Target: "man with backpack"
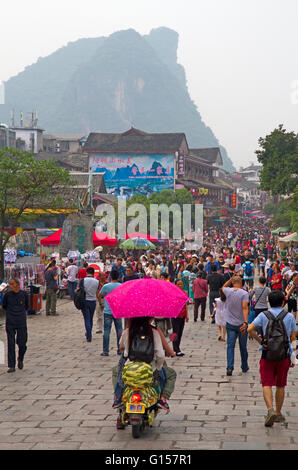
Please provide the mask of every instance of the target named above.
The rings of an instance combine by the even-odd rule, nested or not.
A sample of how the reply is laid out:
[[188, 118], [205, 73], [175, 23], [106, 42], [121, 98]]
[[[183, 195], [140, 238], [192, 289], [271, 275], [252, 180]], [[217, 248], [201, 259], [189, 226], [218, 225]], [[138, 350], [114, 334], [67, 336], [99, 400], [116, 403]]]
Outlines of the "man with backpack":
[[92, 336], [93, 318], [96, 306], [96, 301], [99, 297], [99, 281], [94, 278], [94, 268], [90, 266], [86, 268], [86, 277], [80, 280], [80, 287], [84, 288], [85, 296], [82, 308], [86, 333], [85, 334], [87, 342], [92, 342]]
[[[113, 322], [116, 330], [117, 344], [117, 354], [120, 355], [119, 344], [121, 335], [123, 330], [122, 325], [122, 320], [114, 317], [107, 301], [104, 298], [104, 324], [103, 347], [103, 351], [100, 356], [109, 356], [109, 352], [110, 334]], [[122, 284], [119, 281], [119, 271], [114, 269], [110, 273], [111, 282], [104, 284], [99, 293], [103, 298]]]
[[[248, 332], [252, 337], [256, 339], [261, 346], [262, 356], [260, 362], [260, 376], [263, 389], [264, 400], [267, 408], [267, 415], [265, 419], [265, 426], [270, 427], [276, 422], [285, 422], [285, 418], [281, 413], [285, 395], [285, 388], [287, 384], [287, 376], [290, 367], [294, 367], [296, 361], [294, 352], [291, 343], [296, 341], [296, 322], [294, 316], [282, 308], [285, 298], [284, 293], [280, 290], [270, 291], [269, 298], [270, 310], [259, 314], [248, 327]], [[275, 399], [276, 403], [276, 409], [273, 408], [273, 400], [272, 387], [276, 387]], [[260, 326], [262, 330], [262, 336], [257, 334], [256, 330]]]
[[249, 288], [253, 288], [254, 278], [254, 263], [248, 258], [246, 258], [246, 260], [242, 265], [242, 272], [244, 281], [248, 284]]

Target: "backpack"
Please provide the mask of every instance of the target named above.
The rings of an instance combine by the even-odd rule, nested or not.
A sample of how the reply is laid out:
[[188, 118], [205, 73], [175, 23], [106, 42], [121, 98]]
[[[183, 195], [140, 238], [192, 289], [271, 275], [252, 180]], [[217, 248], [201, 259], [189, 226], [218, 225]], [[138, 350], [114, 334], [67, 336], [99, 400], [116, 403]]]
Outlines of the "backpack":
[[137, 333], [132, 340], [129, 348], [129, 352], [128, 356], [130, 361], [139, 361], [144, 362], [149, 364], [153, 361], [154, 355], [154, 345], [153, 334], [151, 336], [140, 333]]
[[252, 269], [251, 264], [250, 262], [246, 262], [245, 265], [244, 272], [246, 276], [251, 277], [253, 273]]
[[289, 356], [289, 340], [285, 326], [283, 320], [288, 312], [284, 310], [276, 317], [269, 311], [263, 312], [269, 321], [266, 330], [265, 336], [262, 343], [263, 345], [263, 351], [262, 358], [268, 361], [281, 361], [285, 359]]
[[84, 287], [84, 279], [80, 280], [79, 289], [74, 292], [74, 303], [75, 307], [79, 310], [82, 310], [84, 307], [85, 303], [86, 293]]

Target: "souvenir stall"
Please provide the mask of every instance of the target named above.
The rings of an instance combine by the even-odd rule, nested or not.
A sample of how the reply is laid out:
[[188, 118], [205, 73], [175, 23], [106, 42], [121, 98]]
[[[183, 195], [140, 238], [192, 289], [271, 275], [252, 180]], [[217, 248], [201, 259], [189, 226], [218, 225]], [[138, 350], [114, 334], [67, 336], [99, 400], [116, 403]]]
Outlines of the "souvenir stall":
[[[60, 265], [59, 255], [57, 252], [57, 265], [63, 275], [64, 268], [69, 259], [73, 259], [74, 263], [81, 268], [85, 260], [89, 265], [93, 264], [99, 266], [99, 270], [104, 270], [104, 264], [100, 260], [100, 253], [103, 249], [103, 247], [107, 247], [108, 249], [111, 247], [117, 247], [118, 242], [116, 238], [111, 238], [105, 233], [98, 233], [93, 230], [93, 240], [94, 250], [82, 254], [78, 251], [68, 251], [66, 259], [62, 259], [62, 264]], [[47, 258], [48, 260], [49, 256], [53, 257], [55, 253], [51, 253], [55, 249], [56, 251], [60, 243], [62, 229], [59, 229], [53, 234], [45, 238], [40, 241], [41, 248], [43, 251], [45, 247], [51, 248], [49, 255], [45, 258], [45, 262], [48, 263]], [[62, 276], [61, 274], [61, 281], [63, 281]]]
[[17, 257], [17, 250], [8, 248], [4, 250], [5, 265], [6, 264], [12, 264], [16, 263]]
[[[20, 285], [21, 290], [25, 290], [28, 294], [29, 298], [29, 306], [28, 313], [33, 315], [41, 311], [42, 305], [42, 296], [41, 289], [43, 288], [45, 280], [44, 275], [45, 265], [39, 264], [36, 265], [24, 263], [12, 263], [8, 262], [4, 270], [4, 279], [1, 285], [8, 284], [9, 280], [13, 278], [19, 279]], [[2, 300], [1, 295], [0, 302]]]
[[47, 260], [48, 258], [53, 256], [53, 250], [56, 250], [60, 243], [60, 240], [62, 229], [60, 229], [51, 234], [51, 235], [40, 240], [40, 257], [41, 263], [47, 264]]

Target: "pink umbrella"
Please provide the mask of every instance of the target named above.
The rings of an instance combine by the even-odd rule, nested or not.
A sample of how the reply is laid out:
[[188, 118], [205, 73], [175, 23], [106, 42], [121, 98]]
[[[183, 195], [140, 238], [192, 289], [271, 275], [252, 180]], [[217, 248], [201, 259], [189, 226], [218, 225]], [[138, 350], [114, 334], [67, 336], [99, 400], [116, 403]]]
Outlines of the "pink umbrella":
[[177, 317], [189, 299], [182, 289], [178, 288], [176, 285], [166, 281], [157, 279], [139, 279], [137, 280], [127, 281], [107, 295], [105, 299], [109, 305], [115, 318], [155, 317], [173, 318]]

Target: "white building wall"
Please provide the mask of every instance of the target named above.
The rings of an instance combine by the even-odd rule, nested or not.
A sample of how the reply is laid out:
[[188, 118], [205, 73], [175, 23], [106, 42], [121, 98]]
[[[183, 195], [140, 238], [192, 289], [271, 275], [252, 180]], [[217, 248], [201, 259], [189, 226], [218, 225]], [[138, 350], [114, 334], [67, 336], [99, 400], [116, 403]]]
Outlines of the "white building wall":
[[[42, 131], [35, 129], [31, 129], [27, 128], [29, 129], [15, 129], [16, 135], [16, 139], [20, 138], [21, 139], [25, 141], [25, 149], [34, 153], [38, 153], [42, 148], [42, 141], [41, 137], [42, 135]], [[32, 150], [31, 146], [31, 137], [32, 133], [34, 137], [34, 146]]]

